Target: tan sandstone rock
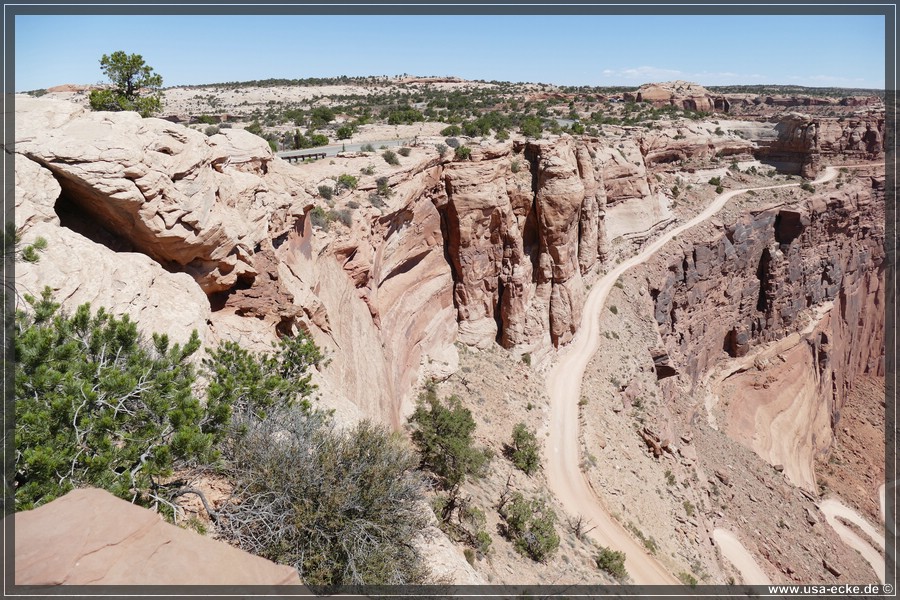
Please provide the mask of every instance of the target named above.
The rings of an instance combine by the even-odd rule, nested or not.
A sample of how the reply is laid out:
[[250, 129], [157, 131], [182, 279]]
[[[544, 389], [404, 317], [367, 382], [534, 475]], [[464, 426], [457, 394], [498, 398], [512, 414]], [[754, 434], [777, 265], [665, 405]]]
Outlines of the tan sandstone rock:
[[297, 570], [246, 553], [228, 545], [167, 523], [156, 513], [129, 503], [99, 489], [78, 489], [39, 508], [14, 514], [15, 536], [15, 585], [53, 586], [71, 585], [301, 585]]

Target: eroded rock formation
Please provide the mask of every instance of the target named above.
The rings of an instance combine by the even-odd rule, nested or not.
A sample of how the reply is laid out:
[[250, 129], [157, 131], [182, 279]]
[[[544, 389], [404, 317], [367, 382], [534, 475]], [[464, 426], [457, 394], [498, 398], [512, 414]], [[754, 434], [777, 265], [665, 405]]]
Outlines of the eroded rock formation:
[[[473, 146], [471, 160], [459, 161], [423, 150], [384, 176], [390, 192], [377, 206], [368, 200], [377, 191], [376, 178], [364, 179], [350, 196], [360, 212], [330, 233], [312, 225], [311, 211], [319, 182], [274, 157], [264, 141], [243, 131], [226, 129], [212, 137], [160, 119], [141, 119], [129, 113], [94, 113], [64, 102], [24, 98], [17, 105], [17, 170], [39, 184], [17, 194], [25, 239], [40, 235], [50, 239], [47, 261], [22, 267], [22, 279], [36, 293], [45, 282], [71, 300], [94, 302], [129, 312], [181, 339], [196, 326], [207, 343], [229, 338], [262, 349], [278, 336], [303, 328], [334, 357], [323, 384], [348, 415], [380, 416], [398, 426], [409, 407], [412, 387], [423, 375], [445, 376], [456, 368], [455, 341], [482, 347], [495, 343], [524, 352], [542, 351], [569, 342], [579, 325], [585, 294], [583, 276], [606, 265], [612, 246], [639, 242], [673, 220], [668, 193], [657, 184], [659, 174], [688, 159], [702, 162], [726, 156], [749, 158], [756, 144], [735, 136], [718, 135], [702, 123], [652, 130], [635, 137], [623, 130], [608, 138], [572, 137]], [[108, 280], [117, 281], [120, 293], [101, 297]], [[91, 279], [85, 260], [104, 274], [103, 279]], [[747, 332], [734, 330], [734, 344], [740, 347]], [[347, 348], [366, 354], [367, 361], [355, 360]], [[139, 292], [125, 281], [139, 282]]]
[[[333, 359], [327, 377], [316, 376], [327, 402], [347, 421], [367, 416], [391, 422], [397, 394], [382, 339], [401, 337], [394, 330], [380, 330], [337, 262], [313, 238], [307, 215], [313, 205], [294, 169], [274, 157], [263, 139], [234, 130], [211, 137], [159, 119], [140, 119], [136, 114], [89, 112], [70, 103], [25, 98], [17, 99], [16, 180], [17, 225], [26, 244], [42, 236], [49, 242], [38, 263], [20, 263], [16, 283], [20, 292], [37, 295], [48, 284], [68, 309], [84, 302], [132, 315], [143, 330], [170, 334], [173, 340], [184, 341], [195, 328], [209, 346], [228, 338], [252, 349], [267, 349], [276, 336], [300, 329], [308, 331]], [[367, 356], [365, 361], [355, 360], [352, 353], [335, 351], [353, 347]]]
[[[779, 206], [746, 215], [724, 228], [715, 239], [694, 245], [678, 260], [669, 264], [667, 273], [653, 279], [650, 292], [655, 299], [656, 315], [670, 355], [676, 355], [694, 380], [711, 367], [724, 351], [732, 357], [744, 355], [752, 345], [777, 340], [797, 329], [799, 314], [811, 307], [833, 300], [857, 335], [867, 336], [844, 348], [844, 352], [865, 352], [851, 361], [846, 357], [853, 370], [882, 373], [883, 340], [877, 332], [883, 325], [883, 291], [877, 282], [883, 278], [884, 200], [883, 179], [872, 178], [867, 184], [857, 183], [845, 186], [841, 191], [820, 193], [795, 207]], [[872, 320], [870, 328], [863, 330], [855, 326], [860, 313]], [[716, 313], [716, 319], [704, 319], [703, 315]]]
[[799, 113], [791, 113], [780, 118], [776, 126], [778, 137], [761, 154], [763, 160], [776, 166], [781, 170], [798, 173], [807, 178], [814, 178], [822, 164], [833, 164], [849, 160], [876, 159], [884, 154], [884, 112], [873, 112], [869, 114], [845, 118], [832, 118], [814, 117]]
[[[666, 353], [695, 387], [723, 360], [747, 358], [751, 360], [737, 361], [727, 382], [733, 391], [726, 426], [732, 436], [749, 445], [772, 464], [787, 464], [788, 475], [798, 485], [814, 490], [813, 458], [828, 447], [854, 378], [862, 374], [884, 376], [884, 177], [864, 177], [835, 191], [817, 193], [798, 203], [777, 205], [742, 216], [707, 241], [694, 244], [650, 278], [650, 290]], [[767, 351], [754, 356], [754, 349]]]
[[625, 98], [640, 102], [647, 102], [659, 107], [671, 105], [687, 110], [707, 112], [713, 112], [716, 108], [715, 98], [711, 92], [702, 86], [694, 83], [683, 81], [673, 81], [671, 82], [646, 84], [641, 86], [634, 94], [626, 93]]

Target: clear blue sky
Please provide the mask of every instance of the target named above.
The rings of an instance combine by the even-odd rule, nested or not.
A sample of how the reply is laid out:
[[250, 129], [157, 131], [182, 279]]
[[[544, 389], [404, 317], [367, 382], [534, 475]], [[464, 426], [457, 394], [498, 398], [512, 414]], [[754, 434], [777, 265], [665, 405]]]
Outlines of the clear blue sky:
[[539, 82], [566, 85], [638, 85], [652, 81], [682, 79], [706, 85], [757, 84], [884, 88], [884, 18], [880, 16], [491, 16], [18, 16], [15, 21], [16, 91], [27, 91], [66, 83], [89, 84], [103, 81], [98, 58], [116, 50], [141, 54], [169, 86], [273, 78], [381, 75], [451, 75], [471, 79]]

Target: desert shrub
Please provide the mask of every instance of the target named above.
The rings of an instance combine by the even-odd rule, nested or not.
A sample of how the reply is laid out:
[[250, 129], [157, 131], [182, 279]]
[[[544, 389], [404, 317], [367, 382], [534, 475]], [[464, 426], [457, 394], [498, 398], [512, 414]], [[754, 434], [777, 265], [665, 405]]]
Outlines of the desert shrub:
[[617, 315], [618, 313], [618, 309], [616, 305], [610, 305], [609, 308], [609, 310], [612, 314]]
[[374, 152], [375, 150], [374, 146], [371, 144], [365, 144], [361, 146], [361, 151], [364, 152]]
[[428, 524], [420, 507], [425, 502], [425, 483], [416, 469], [417, 457], [401, 439], [381, 427], [365, 421], [342, 433], [322, 411], [307, 413], [286, 409], [274, 412], [265, 419], [240, 421], [228, 474], [235, 481], [235, 499], [218, 512], [218, 533], [245, 551], [297, 568], [305, 583], [313, 586], [423, 583], [427, 570], [412, 542]]
[[708, 183], [711, 185], [716, 186], [721, 186], [721, 178], [717, 176], [711, 178]]
[[720, 128], [722, 127], [716, 127], [715, 131], [714, 132], [715, 135], [720, 136], [724, 135], [726, 133]]
[[626, 525], [626, 528], [634, 534], [642, 543], [648, 551], [655, 555], [658, 551], [658, 545], [655, 539], [651, 536], [646, 536], [633, 522], [629, 521]]
[[448, 146], [444, 144], [436, 144], [435, 147], [440, 157], [443, 157], [446, 153], [448, 149]]
[[402, 106], [400, 107], [394, 107], [387, 116], [387, 122], [392, 125], [401, 124], [410, 124], [426, 120], [424, 116], [420, 111], [408, 106]]
[[463, 499], [451, 492], [449, 495], [439, 494], [433, 499], [432, 508], [439, 521], [439, 527], [453, 540], [467, 544], [481, 556], [488, 555], [492, 541], [491, 536], [486, 530], [486, 517], [484, 511], [472, 504], [471, 499]]
[[263, 130], [261, 125], [258, 120], [254, 120], [250, 125], [245, 128], [245, 131], [261, 137], [263, 136]]
[[467, 146], [460, 146], [455, 149], [455, 158], [458, 160], [469, 160], [471, 157], [471, 149]]
[[718, 194], [720, 194], [724, 192], [724, 187], [720, 185], [716, 187], [715, 192]]
[[390, 150], [387, 150], [381, 154], [383, 158], [389, 165], [396, 166], [400, 164], [399, 160], [394, 152]]
[[624, 552], [613, 550], [607, 547], [601, 547], [595, 559], [597, 566], [601, 569], [620, 581], [626, 579], [628, 575], [625, 565], [625, 560], [626, 556]]
[[331, 225], [326, 212], [322, 207], [318, 206], [312, 209], [309, 214], [313, 226], [318, 227], [327, 231]]
[[505, 522], [503, 529], [505, 535], [512, 541], [515, 548], [519, 553], [539, 562], [543, 562], [552, 556], [559, 547], [559, 537], [555, 530], [556, 516], [554, 511], [546, 505], [545, 500], [533, 498], [527, 501], [520, 492], [515, 492], [501, 507], [500, 514]]
[[336, 137], [341, 140], [348, 139], [352, 138], [353, 132], [353, 127], [346, 125], [341, 125], [336, 131]]
[[[19, 252], [19, 258], [25, 262], [34, 263], [39, 262], [40, 258], [39, 252], [45, 250], [48, 243], [46, 239], [42, 237], [37, 237], [33, 243], [25, 245]], [[21, 241], [19, 237], [14, 231], [14, 224], [11, 224], [13, 231], [11, 236], [5, 238], [5, 242], [12, 240], [15, 247]]]
[[524, 423], [519, 423], [513, 428], [512, 439], [512, 443], [506, 447], [506, 454], [515, 466], [530, 476], [534, 474], [540, 466], [540, 448], [535, 433], [527, 428]]
[[374, 165], [367, 165], [367, 166], [360, 169], [361, 174], [366, 175], [372, 175], [375, 173], [375, 169]]
[[456, 149], [460, 146], [459, 140], [453, 137], [452, 137], [445, 139], [445, 143], [448, 147]]
[[157, 505], [166, 517], [173, 517], [182, 482], [165, 480], [177, 469], [207, 467], [231, 456], [234, 419], [260, 421], [273, 408], [284, 407], [302, 413], [309, 412], [308, 396], [315, 390], [307, 371], [323, 358], [308, 336], [285, 337], [268, 353], [253, 354], [228, 341], [210, 352], [201, 365], [206, 377], [206, 403], [195, 397], [196, 373], [191, 357], [201, 344], [195, 331], [185, 345], [171, 344], [164, 334], [145, 339], [127, 317], [113, 317], [101, 309], [92, 315], [88, 304], [82, 305], [71, 315], [61, 312], [48, 287], [40, 300], [25, 296], [32, 310], [17, 312], [16, 363], [16, 510], [26, 509], [45, 503], [74, 488], [84, 486], [99, 487], [139, 505]]
[[358, 185], [358, 178], [354, 176], [347, 174], [343, 174], [338, 177], [337, 182], [337, 187], [351, 190], [355, 189]]
[[520, 124], [520, 132], [527, 137], [540, 138], [542, 134], [543, 128], [541, 121], [538, 117], [530, 116], [523, 119]]
[[333, 197], [334, 190], [331, 186], [325, 185], [319, 185], [318, 188], [318, 192], [321, 197], [326, 200], [331, 200]]
[[377, 208], [381, 208], [386, 206], [386, 204], [382, 198], [378, 193], [371, 193], [368, 198], [370, 204]]
[[379, 177], [376, 181], [376, 191], [377, 195], [384, 198], [388, 198], [392, 195], [392, 191], [389, 184], [389, 179], [386, 177]]
[[521, 357], [521, 361], [527, 366], [531, 366], [532, 361], [531, 354], [527, 352], [523, 353]]
[[464, 548], [464, 556], [467, 561], [470, 565], [474, 566], [475, 562], [475, 551], [470, 548]]
[[204, 133], [208, 136], [212, 136], [218, 134], [220, 131], [219, 127], [215, 126], [216, 125], [212, 125], [210, 126], [209, 126], [204, 129]]
[[352, 200], [347, 202], [347, 207], [350, 209], [356, 209], [360, 207], [360, 204], [357, 202]]
[[195, 330], [186, 345], [171, 344], [166, 335], [153, 335], [151, 340], [144, 339], [128, 316], [114, 317], [101, 308], [92, 314], [89, 304], [80, 305], [73, 314], [64, 313], [53, 300], [50, 288], [44, 288], [40, 299], [24, 295], [30, 309], [16, 311], [15, 362], [15, 510], [26, 510], [46, 503], [79, 486], [103, 487], [120, 498], [148, 506], [163, 494], [159, 482], [177, 467], [199, 461], [211, 461], [215, 455], [214, 445], [220, 432], [215, 428], [207, 428], [208, 414], [191, 390], [197, 376], [190, 360], [201, 344]]
[[505, 129], [501, 129], [497, 131], [496, 132], [495, 136], [498, 141], [504, 141], [508, 140], [510, 136], [508, 131]]
[[329, 141], [328, 137], [322, 134], [314, 134], [309, 137], [309, 147], [317, 147], [321, 146], [328, 145]]
[[310, 124], [311, 128], [319, 128], [323, 127], [335, 119], [336, 115], [334, 110], [328, 107], [320, 106], [313, 109], [310, 118]]
[[681, 192], [680, 188], [676, 185], [673, 185], [671, 189], [671, 194], [672, 192], [673, 197], [677, 198], [680, 194]]
[[461, 135], [462, 131], [459, 125], [453, 124], [441, 130], [440, 133], [443, 136], [447, 136], [451, 137]]
[[512, 173], [518, 173], [521, 169], [521, 164], [519, 160], [518, 159], [514, 159], [510, 164], [510, 169]]
[[811, 183], [807, 182], [803, 182], [800, 186], [803, 190], [811, 193], [815, 191], [814, 187]]
[[408, 157], [410, 155], [411, 151], [412, 150], [408, 147], [402, 147], [398, 149], [398, 153], [402, 156], [404, 157]]
[[698, 581], [694, 575], [690, 573], [684, 572], [680, 572], [678, 575], [679, 580], [685, 585], [692, 587], [697, 587]]
[[475, 422], [469, 410], [462, 406], [460, 399], [454, 395], [447, 399], [446, 404], [440, 401], [435, 394], [426, 394], [421, 397], [415, 410], [408, 421], [412, 430], [411, 438], [421, 455], [421, 466], [439, 476], [442, 487], [453, 490], [458, 488], [467, 476], [479, 477], [483, 475], [490, 458], [489, 450], [475, 447], [472, 437], [475, 427]]
[[338, 221], [347, 227], [351, 227], [353, 221], [351, 212], [347, 209], [343, 209], [335, 211], [329, 211], [329, 219], [333, 221]]
[[694, 504], [688, 500], [683, 501], [683, 506], [688, 517], [693, 517], [695, 513], [696, 508]]
[[475, 137], [486, 134], [487, 132], [482, 133], [481, 126], [480, 128], [479, 123], [472, 121], [467, 122], [463, 123], [463, 132], [466, 136], [471, 137]]

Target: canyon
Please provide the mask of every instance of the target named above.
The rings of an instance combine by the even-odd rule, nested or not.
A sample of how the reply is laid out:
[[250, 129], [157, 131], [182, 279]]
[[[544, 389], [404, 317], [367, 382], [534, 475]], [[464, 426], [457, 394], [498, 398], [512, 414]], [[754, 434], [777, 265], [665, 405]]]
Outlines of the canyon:
[[[877, 523], [878, 491], [885, 477], [881, 447], [871, 448], [845, 485], [861, 492], [821, 488], [826, 462], [846, 442], [844, 431], [854, 412], [874, 415], [866, 436], [884, 426], [885, 331], [885, 123], [883, 110], [866, 102], [826, 103], [846, 111], [840, 116], [813, 115], [804, 99], [745, 102], [679, 83], [642, 87], [634, 101], [724, 114], [700, 120], [672, 119], [650, 127], [604, 125], [598, 135], [462, 139], [471, 152], [466, 160], [446, 151], [444, 136], [419, 134], [396, 166], [362, 150], [294, 167], [276, 156], [263, 139], [235, 127], [208, 135], [169, 120], [91, 111], [63, 99], [16, 97], [15, 221], [23, 243], [46, 239], [40, 261], [16, 264], [16, 290], [36, 295], [45, 284], [67, 308], [86, 302], [132, 316], [141, 329], [184, 341], [195, 328], [206, 347], [228, 339], [251, 349], [265, 349], [281, 335], [307, 331], [329, 358], [313, 375], [320, 402], [345, 424], [372, 418], [400, 432], [424, 385], [459, 395], [478, 417], [478, 437], [496, 452], [515, 422], [525, 419], [545, 436], [543, 471], [536, 479], [515, 478], [520, 489], [549, 493], [560, 515], [589, 517], [603, 545], [626, 550], [628, 571], [635, 583], [674, 583], [686, 572], [706, 583], [802, 581], [871, 582], [883, 577], [844, 543], [826, 510], [840, 500]], [[442, 539], [438, 556], [458, 582], [516, 583], [523, 559], [505, 550], [470, 566], [453, 543]], [[605, 581], [577, 538], [564, 566], [535, 566], [531, 576], [538, 582], [558, 567], [574, 580]], [[633, 458], [622, 471], [584, 465], [593, 454], [619, 448]], [[508, 474], [499, 471], [467, 491], [487, 506]], [[630, 516], [656, 538], [658, 554], [627, 525]], [[777, 110], [777, 118], [751, 119], [739, 107]], [[753, 556], [752, 569], [734, 565], [737, 545]], [[617, 519], [609, 506], [630, 495], [635, 498]], [[540, 410], [517, 408], [510, 394], [533, 400]], [[871, 381], [876, 393], [857, 399], [860, 380]], [[339, 187], [347, 173], [359, 178], [355, 188]], [[667, 486], [665, 470], [682, 484]], [[632, 487], [614, 499], [609, 490]]]

